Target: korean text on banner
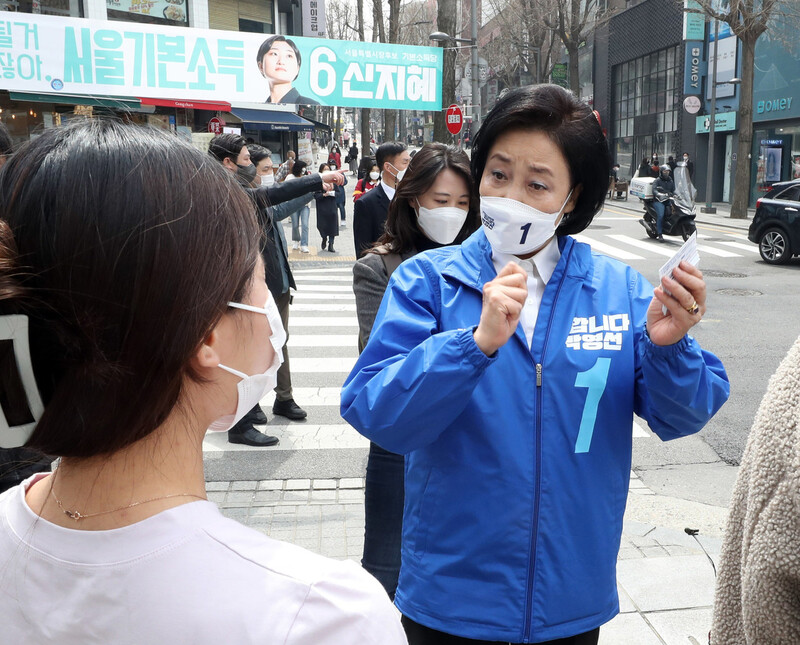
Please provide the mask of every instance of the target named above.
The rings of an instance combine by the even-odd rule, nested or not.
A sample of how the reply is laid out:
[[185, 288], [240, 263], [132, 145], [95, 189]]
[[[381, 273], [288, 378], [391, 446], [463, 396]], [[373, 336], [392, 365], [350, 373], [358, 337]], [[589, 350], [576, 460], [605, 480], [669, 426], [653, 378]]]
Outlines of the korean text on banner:
[[[15, 13], [0, 21], [0, 54], [4, 59], [0, 88], [15, 91], [51, 93], [262, 103], [312, 104], [389, 109], [441, 110], [442, 48], [419, 47], [298, 37], [271, 37], [261, 34], [82, 19]], [[288, 62], [270, 66], [270, 61], [289, 52]]]

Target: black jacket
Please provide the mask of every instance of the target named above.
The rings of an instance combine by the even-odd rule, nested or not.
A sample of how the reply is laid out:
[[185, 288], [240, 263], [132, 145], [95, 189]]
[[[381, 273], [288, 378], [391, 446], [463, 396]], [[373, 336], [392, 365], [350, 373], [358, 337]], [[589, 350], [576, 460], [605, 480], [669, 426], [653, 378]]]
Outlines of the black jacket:
[[274, 221], [272, 207], [320, 190], [323, 182], [319, 173], [306, 176], [297, 178], [291, 181], [257, 188], [244, 187], [256, 204], [256, 210], [259, 222], [265, 235], [262, 257], [265, 265], [266, 282], [270, 291], [276, 298], [285, 292], [282, 276], [282, 268], [288, 278], [288, 287], [296, 288], [288, 260], [288, 254], [281, 235], [274, 228], [281, 225]]
[[353, 227], [356, 255], [358, 258], [379, 239], [384, 232], [390, 201], [380, 182], [376, 187], [357, 200], [354, 205]]

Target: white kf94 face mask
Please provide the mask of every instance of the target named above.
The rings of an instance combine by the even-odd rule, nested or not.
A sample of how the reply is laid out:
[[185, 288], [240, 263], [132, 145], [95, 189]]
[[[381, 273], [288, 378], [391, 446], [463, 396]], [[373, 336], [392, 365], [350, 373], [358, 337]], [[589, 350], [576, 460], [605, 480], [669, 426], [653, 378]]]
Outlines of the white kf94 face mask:
[[277, 372], [283, 361], [282, 348], [286, 341], [286, 334], [281, 321], [279, 311], [270, 293], [264, 308], [260, 308], [240, 303], [229, 302], [227, 306], [266, 315], [271, 329], [270, 341], [273, 347], [274, 353], [273, 361], [264, 373], [253, 375], [249, 375], [219, 363], [219, 367], [241, 379], [237, 385], [238, 399], [235, 415], [226, 415], [212, 423], [208, 430], [214, 432], [220, 432], [227, 431], [245, 416], [277, 383]]
[[559, 216], [572, 195], [571, 189], [559, 210], [553, 213], [545, 213], [521, 202], [507, 198], [487, 196], [480, 196], [481, 220], [484, 231], [493, 249], [501, 253], [518, 256], [526, 255], [542, 247], [555, 233]]
[[423, 233], [431, 240], [443, 245], [452, 244], [465, 222], [469, 211], [456, 207], [440, 207], [429, 209], [421, 206], [417, 199], [418, 209], [418, 224]]

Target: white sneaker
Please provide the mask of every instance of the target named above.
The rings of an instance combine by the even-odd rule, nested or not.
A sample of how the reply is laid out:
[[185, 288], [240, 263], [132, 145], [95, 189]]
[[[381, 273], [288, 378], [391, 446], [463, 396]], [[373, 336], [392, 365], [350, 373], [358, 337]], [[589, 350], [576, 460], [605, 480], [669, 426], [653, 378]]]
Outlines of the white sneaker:
[[310, 251], [308, 247], [306, 246], [302, 246], [300, 249], [302, 253], [310, 253]]
[[340, 228], [346, 228], [346, 223], [343, 219], [340, 223]]
[[295, 250], [299, 249], [300, 247], [300, 246], [299, 242], [295, 241], [294, 241], [292, 245], [292, 249]]

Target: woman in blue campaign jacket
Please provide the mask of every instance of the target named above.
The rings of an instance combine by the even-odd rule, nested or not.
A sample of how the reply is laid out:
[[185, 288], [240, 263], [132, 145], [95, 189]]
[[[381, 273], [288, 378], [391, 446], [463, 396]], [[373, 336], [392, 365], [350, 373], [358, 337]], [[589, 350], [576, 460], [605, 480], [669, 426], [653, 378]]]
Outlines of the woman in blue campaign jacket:
[[474, 139], [472, 174], [480, 184], [482, 228], [461, 245], [421, 253], [401, 265], [391, 279], [368, 344], [343, 387], [341, 413], [360, 432], [389, 451], [406, 454], [406, 498], [400, 579], [396, 596], [410, 644], [490, 642], [596, 644], [600, 626], [619, 612], [615, 571], [631, 464], [632, 414], [639, 414], [664, 441], [697, 432], [728, 398], [729, 386], [722, 363], [686, 333], [705, 313], [705, 284], [700, 271], [683, 262], [655, 291], [638, 272], [568, 237], [585, 229], [602, 206], [610, 167], [606, 140], [590, 108], [556, 85], [514, 89], [498, 101]]

